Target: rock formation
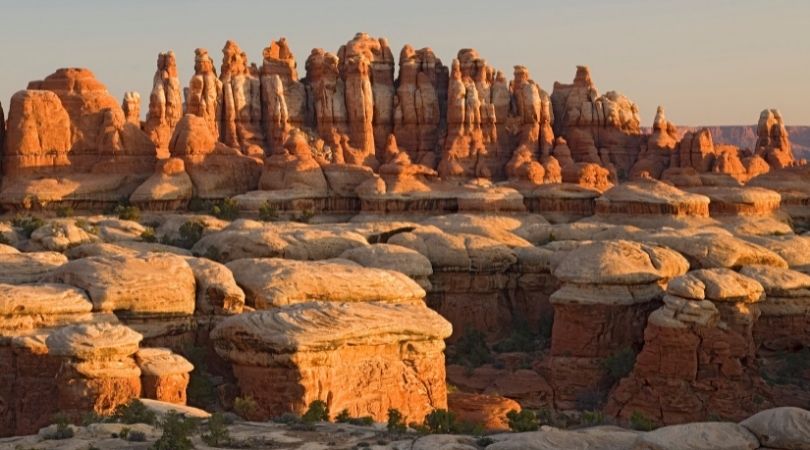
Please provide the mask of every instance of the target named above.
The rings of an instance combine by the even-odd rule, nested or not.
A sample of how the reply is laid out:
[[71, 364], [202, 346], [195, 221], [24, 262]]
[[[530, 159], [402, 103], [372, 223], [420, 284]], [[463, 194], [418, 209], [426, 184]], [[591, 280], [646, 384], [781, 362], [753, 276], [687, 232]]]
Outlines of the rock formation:
[[555, 83], [551, 98], [554, 114], [554, 134], [565, 138], [571, 150], [571, 154], [575, 162], [596, 163], [610, 168], [614, 167], [620, 179], [626, 178], [630, 173], [632, 165], [636, 160], [640, 151], [642, 137], [638, 107], [634, 103], [618, 92], [612, 91], [600, 96], [591, 78], [589, 68], [585, 66], [579, 66], [572, 84]]
[[633, 370], [610, 394], [607, 413], [628, 418], [635, 410], [660, 423], [680, 423], [697, 420], [705, 420], [710, 414], [729, 418], [744, 417], [751, 412], [760, 409], [769, 396], [767, 387], [757, 371], [754, 355], [756, 349], [752, 332], [754, 323], [759, 316], [758, 303], [764, 299], [764, 290], [757, 281], [726, 269], [696, 270], [669, 282], [663, 306], [650, 315], [644, 334], [644, 345], [637, 357]]
[[369, 415], [378, 421], [385, 421], [389, 407], [397, 409], [410, 419], [418, 420], [434, 408], [446, 408], [443, 339], [450, 334], [450, 325], [434, 312], [420, 304], [389, 304], [374, 302], [310, 302], [286, 307], [239, 315], [225, 320], [211, 333], [216, 350], [222, 357], [231, 362], [242, 393], [257, 400], [259, 418], [269, 418], [288, 412], [302, 413], [313, 400], [325, 401], [332, 412], [347, 409], [353, 417]]
[[124, 94], [124, 96], [121, 107], [126, 121], [140, 128], [141, 127], [140, 114], [140, 102], [141, 100], [139, 92], [129, 91]]
[[144, 125], [144, 129], [162, 154], [167, 154], [170, 140], [177, 124], [183, 116], [183, 104], [181, 95], [182, 91], [176, 67], [176, 58], [172, 51], [158, 54], [157, 67], [153, 80], [153, 86], [149, 100], [149, 108]]
[[755, 154], [761, 157], [773, 168], [779, 169], [791, 166], [795, 163], [787, 131], [786, 131], [783, 119], [779, 111], [775, 109], [765, 109], [760, 115], [757, 127], [757, 140], [755, 150]]
[[563, 283], [562, 287], [551, 295], [550, 301], [554, 307], [554, 322], [551, 343], [551, 383], [555, 392], [554, 404], [560, 409], [572, 409], [586, 397], [599, 397], [599, 391], [608, 388], [614, 381], [606, 371], [603, 360], [617, 357], [621, 352], [632, 353], [640, 349], [643, 339], [642, 335], [647, 315], [659, 305], [658, 301], [663, 295], [663, 289], [669, 279], [684, 274], [688, 269], [688, 262], [679, 254], [666, 248], [619, 240], [597, 242], [579, 247], [568, 254], [553, 273]]
[[758, 348], [766, 351], [783, 350], [790, 350], [803, 347], [810, 347], [810, 276], [796, 271], [768, 266], [746, 266], [741, 269], [741, 273], [759, 282], [764, 288], [767, 298], [758, 305], [761, 313], [754, 326], [754, 335]]
[[201, 118], [214, 140], [221, 138], [220, 122], [222, 115], [223, 87], [222, 81], [217, 77], [214, 66], [214, 60], [209, 55], [207, 49], [197, 48], [195, 52], [194, 74], [189, 83], [186, 96], [186, 114], [191, 114]]
[[220, 131], [219, 139], [230, 147], [242, 149], [248, 154], [247, 148], [253, 145], [259, 148], [257, 153], [262, 154], [261, 146], [264, 142], [264, 136], [262, 128], [262, 112], [261, 97], [262, 93], [258, 69], [254, 66], [250, 67], [246, 55], [234, 41], [228, 40], [223, 49], [223, 58], [220, 73], [220, 80], [222, 84], [221, 113], [221, 121], [218, 127]]

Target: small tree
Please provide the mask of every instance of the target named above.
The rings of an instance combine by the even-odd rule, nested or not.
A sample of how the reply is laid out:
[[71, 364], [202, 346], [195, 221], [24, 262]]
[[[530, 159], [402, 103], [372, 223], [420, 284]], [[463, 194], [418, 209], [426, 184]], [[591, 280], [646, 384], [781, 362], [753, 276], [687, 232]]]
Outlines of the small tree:
[[329, 421], [329, 412], [328, 405], [321, 400], [316, 400], [311, 402], [307, 410], [302, 417], [302, 421], [307, 424], [312, 424], [316, 422], [325, 421]]
[[259, 216], [260, 220], [267, 222], [274, 221], [278, 220], [279, 216], [278, 209], [275, 205], [271, 204], [269, 201], [265, 201], [259, 208]]
[[138, 399], [134, 399], [127, 403], [118, 406], [114, 412], [113, 417], [116, 421], [127, 424], [143, 423], [151, 425], [156, 423], [156, 413], [150, 410]]
[[181, 414], [171, 409], [160, 423], [160, 427], [164, 430], [161, 436], [150, 448], [152, 450], [189, 450], [195, 448], [190, 438], [196, 427], [196, 423], [192, 420], [186, 418]]
[[522, 432], [535, 431], [539, 429], [538, 419], [535, 413], [529, 410], [523, 410], [519, 412], [515, 410], [510, 410], [506, 416], [510, 430], [517, 432]]
[[642, 413], [639, 411], [634, 411], [630, 418], [630, 425], [632, 429], [642, 431], [649, 431], [654, 430], [655, 426], [652, 420], [648, 418]]
[[424, 425], [430, 433], [439, 434], [455, 433], [457, 428], [456, 426], [455, 415], [451, 412], [445, 409], [434, 409], [424, 418]]
[[120, 204], [115, 207], [114, 213], [118, 216], [119, 219], [124, 220], [139, 221], [141, 212], [139, 208], [135, 206], [126, 204]]
[[212, 206], [211, 210], [211, 214], [219, 219], [231, 221], [236, 220], [239, 216], [238, 201], [231, 199], [223, 199]]
[[391, 433], [397, 433], [397, 434], [406, 432], [407, 426], [405, 423], [403, 415], [397, 409], [391, 408], [388, 411], [387, 430]]
[[206, 444], [213, 447], [229, 446], [231, 442], [231, 438], [227, 427], [227, 423], [225, 417], [222, 413], [216, 412], [209, 418], [207, 425], [208, 432], [201, 435], [201, 437]]

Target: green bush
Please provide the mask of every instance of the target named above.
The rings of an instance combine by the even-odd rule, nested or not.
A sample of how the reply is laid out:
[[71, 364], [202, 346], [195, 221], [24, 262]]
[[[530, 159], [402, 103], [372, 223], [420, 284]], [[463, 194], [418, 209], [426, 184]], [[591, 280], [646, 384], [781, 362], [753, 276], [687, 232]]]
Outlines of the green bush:
[[156, 423], [156, 414], [150, 410], [138, 399], [134, 399], [127, 403], [118, 406], [114, 412], [113, 417], [116, 421], [127, 424], [142, 423], [152, 425]]
[[129, 432], [125, 439], [130, 442], [145, 442], [146, 440], [146, 435], [144, 432], [135, 430]]
[[37, 229], [45, 225], [45, 223], [41, 218], [29, 215], [22, 216], [18, 214], [12, 221], [12, 225], [20, 230], [20, 231], [26, 238], [30, 238], [33, 232]]
[[288, 412], [281, 415], [272, 419], [273, 422], [290, 425], [301, 423], [301, 417], [293, 413]]
[[141, 233], [140, 237], [143, 242], [153, 243], [157, 242], [157, 237], [155, 233], [155, 231], [153, 227], [146, 227], [144, 231]]
[[178, 231], [179, 237], [180, 238], [166, 242], [169, 245], [189, 249], [193, 247], [202, 237], [207, 226], [201, 221], [193, 220], [183, 223]]
[[79, 218], [74, 221], [74, 224], [79, 228], [83, 230], [88, 233], [98, 235], [99, 231], [99, 226], [92, 224], [85, 219]]
[[311, 402], [306, 412], [301, 416], [302, 422], [308, 424], [312, 424], [316, 422], [326, 421], [327, 423], [329, 420], [329, 412], [328, 405], [324, 401], [316, 400]]
[[223, 220], [233, 221], [239, 218], [238, 202], [233, 199], [224, 199], [215, 203], [211, 208], [211, 215]]
[[652, 431], [655, 427], [653, 421], [645, 416], [644, 414], [638, 411], [634, 411], [630, 418], [630, 425], [632, 429], [642, 431]]
[[635, 362], [636, 354], [631, 348], [622, 348], [602, 361], [602, 368], [606, 371], [611, 383], [614, 383], [628, 375], [632, 370]]
[[374, 422], [373, 418], [369, 416], [357, 417], [351, 417], [349, 412], [347, 409], [343, 409], [335, 418], [335, 423], [346, 423], [354, 425], [364, 426], [368, 426], [373, 424]]
[[388, 432], [393, 433], [404, 433], [407, 429], [407, 425], [405, 424], [403, 415], [397, 409], [391, 408], [388, 410], [387, 423], [387, 428]]
[[265, 201], [259, 208], [259, 216], [260, 220], [267, 222], [275, 221], [279, 219], [279, 215], [278, 210], [276, 206], [271, 204], [269, 201]]
[[149, 448], [152, 450], [189, 450], [195, 448], [190, 439], [190, 437], [196, 429], [197, 424], [194, 420], [187, 418], [173, 410], [170, 410], [159, 424], [163, 431], [161, 437]]
[[472, 368], [479, 367], [493, 361], [493, 357], [485, 341], [483, 333], [477, 330], [472, 329], [468, 329], [456, 343], [453, 347], [453, 353], [448, 359], [449, 363], [463, 365]]
[[597, 410], [587, 410], [582, 412], [580, 419], [580, 423], [585, 426], [595, 426], [600, 425], [604, 423], [604, 416], [602, 412]]
[[124, 220], [139, 221], [141, 212], [139, 208], [136, 206], [125, 204], [120, 204], [115, 207], [113, 212], [119, 219]]
[[60, 440], [72, 438], [74, 435], [74, 431], [71, 427], [67, 418], [67, 417], [62, 414], [59, 414], [54, 417], [54, 423], [56, 424], [56, 428], [55, 432], [49, 434], [43, 437], [47, 440]]
[[208, 432], [201, 435], [201, 438], [206, 444], [213, 447], [228, 447], [231, 443], [231, 438], [227, 426], [227, 422], [223, 413], [215, 412], [210, 417], [207, 424]]
[[234, 401], [234, 412], [241, 417], [248, 420], [255, 419], [258, 414], [258, 405], [256, 401], [249, 395], [237, 397]]
[[429, 433], [438, 434], [448, 434], [457, 432], [457, 427], [455, 414], [445, 409], [433, 409], [425, 418], [423, 424]]
[[512, 332], [508, 338], [497, 343], [492, 347], [495, 351], [500, 353], [513, 352], [523, 352], [528, 353], [537, 351], [545, 348], [550, 341], [545, 337], [541, 335], [541, 329], [536, 330], [532, 330], [527, 321], [518, 319], [513, 325]]
[[56, 216], [61, 218], [65, 218], [72, 217], [74, 214], [74, 210], [69, 206], [61, 206], [56, 208]]
[[537, 416], [533, 411], [527, 410], [523, 410], [519, 412], [515, 410], [511, 410], [506, 415], [506, 416], [510, 430], [517, 432], [522, 432], [535, 431], [539, 429], [539, 425]]
[[315, 216], [314, 210], [308, 209], [303, 210], [301, 213], [293, 218], [293, 222], [294, 221], [302, 223], [309, 223]]

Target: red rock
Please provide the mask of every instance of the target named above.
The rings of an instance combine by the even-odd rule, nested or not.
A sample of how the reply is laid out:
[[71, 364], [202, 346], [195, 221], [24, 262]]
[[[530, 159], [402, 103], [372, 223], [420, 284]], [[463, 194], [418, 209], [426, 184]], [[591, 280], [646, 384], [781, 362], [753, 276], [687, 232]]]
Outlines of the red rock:
[[250, 146], [260, 146], [264, 144], [264, 133], [262, 129], [262, 120], [261, 89], [258, 68], [249, 65], [246, 55], [234, 41], [228, 40], [223, 49], [223, 57], [220, 74], [220, 80], [222, 84], [221, 113], [219, 128], [221, 141], [230, 147], [242, 149], [245, 154]]
[[140, 102], [141, 100], [139, 92], [129, 91], [124, 94], [124, 96], [121, 107], [126, 121], [140, 128], [141, 124], [140, 117]]
[[135, 359], [141, 371], [142, 397], [153, 399], [170, 403], [186, 405], [186, 389], [190, 380], [189, 373], [195, 368], [186, 359], [173, 353], [169, 349], [161, 348], [142, 348], [135, 355]]
[[794, 165], [795, 162], [788, 134], [785, 127], [783, 119], [778, 110], [774, 109], [767, 109], [762, 111], [757, 127], [757, 141], [755, 149], [756, 155], [762, 157], [772, 167], [776, 169], [780, 169]]
[[481, 425], [485, 430], [498, 431], [505, 431], [510, 429], [505, 415], [511, 411], [521, 411], [521, 405], [515, 401], [501, 396], [463, 393], [459, 392], [448, 393], [447, 401], [449, 411], [455, 414], [457, 421], [464, 422], [475, 425]]

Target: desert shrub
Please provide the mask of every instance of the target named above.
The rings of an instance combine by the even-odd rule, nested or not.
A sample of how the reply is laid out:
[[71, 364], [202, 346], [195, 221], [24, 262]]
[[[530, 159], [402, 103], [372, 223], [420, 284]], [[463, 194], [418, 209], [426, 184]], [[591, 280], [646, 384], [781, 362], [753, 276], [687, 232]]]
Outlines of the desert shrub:
[[315, 214], [313, 210], [309, 209], [306, 209], [294, 217], [293, 220], [294, 221], [302, 223], [309, 223], [315, 216]]
[[372, 425], [374, 422], [373, 418], [369, 416], [355, 417], [351, 417], [349, 411], [346, 409], [344, 409], [335, 417], [334, 421], [337, 423], [348, 423], [348, 424], [364, 426]]
[[146, 435], [143, 431], [134, 430], [129, 432], [125, 439], [130, 442], [145, 442], [146, 440]]
[[202, 237], [205, 230], [206, 226], [203, 222], [196, 220], [192, 220], [182, 224], [178, 230], [179, 237], [173, 240], [166, 238], [164, 244], [165, 244], [188, 249], [192, 248]]
[[454, 345], [452, 356], [448, 358], [449, 363], [462, 365], [473, 368], [482, 366], [493, 361], [493, 357], [485, 341], [484, 334], [478, 330], [468, 329]]
[[153, 425], [156, 421], [156, 414], [150, 410], [138, 399], [134, 399], [127, 403], [117, 407], [113, 415], [114, 420], [122, 423], [129, 424], [141, 423]]
[[157, 237], [155, 233], [155, 229], [152, 227], [146, 227], [144, 231], [140, 234], [140, 239], [144, 242], [153, 243], [157, 242]]
[[509, 337], [497, 343], [492, 348], [499, 353], [512, 352], [533, 352], [545, 348], [550, 341], [547, 336], [543, 336], [543, 326], [533, 331], [526, 320], [516, 320], [511, 333]]
[[0, 233], [0, 244], [9, 245], [11, 245], [11, 241], [2, 233]]
[[388, 432], [393, 433], [404, 433], [407, 429], [407, 425], [405, 424], [403, 415], [397, 409], [391, 408], [388, 409], [387, 422], [387, 428]]
[[74, 431], [70, 425], [68, 419], [65, 415], [61, 414], [57, 414], [54, 418], [54, 422], [56, 425], [56, 430], [52, 433], [47, 434], [47, 435], [43, 437], [47, 440], [60, 440], [72, 438], [74, 435]]
[[632, 429], [642, 431], [652, 431], [655, 427], [653, 421], [642, 413], [638, 411], [634, 411], [630, 418], [630, 425]]
[[19, 215], [18, 213], [12, 221], [12, 225], [20, 230], [20, 231], [26, 238], [30, 238], [33, 232], [37, 229], [45, 225], [45, 223], [41, 218], [29, 215]]
[[236, 220], [239, 216], [238, 202], [233, 199], [224, 199], [217, 202], [212, 206], [210, 211], [212, 215], [220, 219], [231, 221]]
[[256, 417], [258, 413], [258, 405], [251, 395], [237, 397], [234, 401], [234, 412], [241, 417], [249, 420]]
[[476, 440], [476, 444], [479, 448], [480, 447], [484, 448], [495, 443], [495, 442], [492, 438], [485, 436], [481, 437]]
[[457, 428], [455, 414], [445, 409], [434, 409], [425, 417], [423, 425], [429, 433], [438, 434], [442, 434], [457, 433]]
[[137, 206], [125, 204], [120, 204], [115, 207], [113, 212], [119, 219], [124, 220], [139, 221], [141, 213], [139, 208]]
[[190, 200], [187, 206], [188, 209], [193, 212], [209, 212], [211, 208], [211, 202], [208, 200], [202, 199], [198, 197], [194, 196]]
[[603, 360], [601, 364], [607, 375], [611, 383], [613, 383], [627, 376], [632, 370], [635, 362], [636, 354], [631, 348], [622, 348]]
[[74, 214], [74, 210], [69, 206], [61, 206], [56, 208], [56, 216], [61, 218], [65, 218], [72, 217]]
[[79, 218], [74, 221], [74, 224], [79, 228], [83, 230], [88, 233], [98, 235], [99, 231], [99, 226], [92, 224], [85, 219]]
[[285, 413], [280, 416], [273, 418], [273, 422], [289, 425], [297, 424], [301, 422], [301, 417], [293, 413]]
[[207, 427], [207, 432], [201, 435], [202, 440], [208, 445], [214, 447], [220, 447], [229, 446], [231, 442], [231, 438], [227, 426], [227, 422], [224, 415], [218, 412], [214, 412], [208, 420]]
[[307, 411], [303, 414], [301, 418], [303, 423], [312, 424], [316, 422], [329, 421], [329, 410], [327, 405], [324, 401], [320, 400], [315, 400], [309, 404]]
[[604, 423], [604, 416], [602, 412], [597, 410], [587, 410], [582, 412], [580, 419], [580, 423], [585, 426], [593, 426], [600, 425]]
[[193, 419], [187, 418], [173, 410], [170, 410], [159, 424], [163, 431], [161, 437], [149, 448], [152, 450], [189, 450], [195, 448], [190, 438], [196, 428], [197, 424]]
[[87, 426], [94, 423], [102, 423], [108, 421], [109, 418], [104, 416], [100, 415], [94, 411], [90, 411], [83, 414], [81, 420], [82, 426]]
[[216, 405], [217, 399], [215, 387], [208, 372], [206, 357], [206, 350], [201, 347], [189, 346], [183, 349], [183, 355], [193, 364], [194, 368], [190, 374], [189, 383], [187, 389], [187, 402], [189, 405], [205, 409], [209, 409]]
[[270, 201], [266, 201], [259, 207], [259, 216], [260, 220], [267, 222], [275, 221], [279, 219], [278, 208], [274, 205], [269, 202]]
[[533, 411], [527, 410], [523, 410], [519, 412], [515, 410], [511, 410], [506, 415], [506, 416], [510, 430], [517, 432], [536, 431], [539, 427], [537, 415]]

